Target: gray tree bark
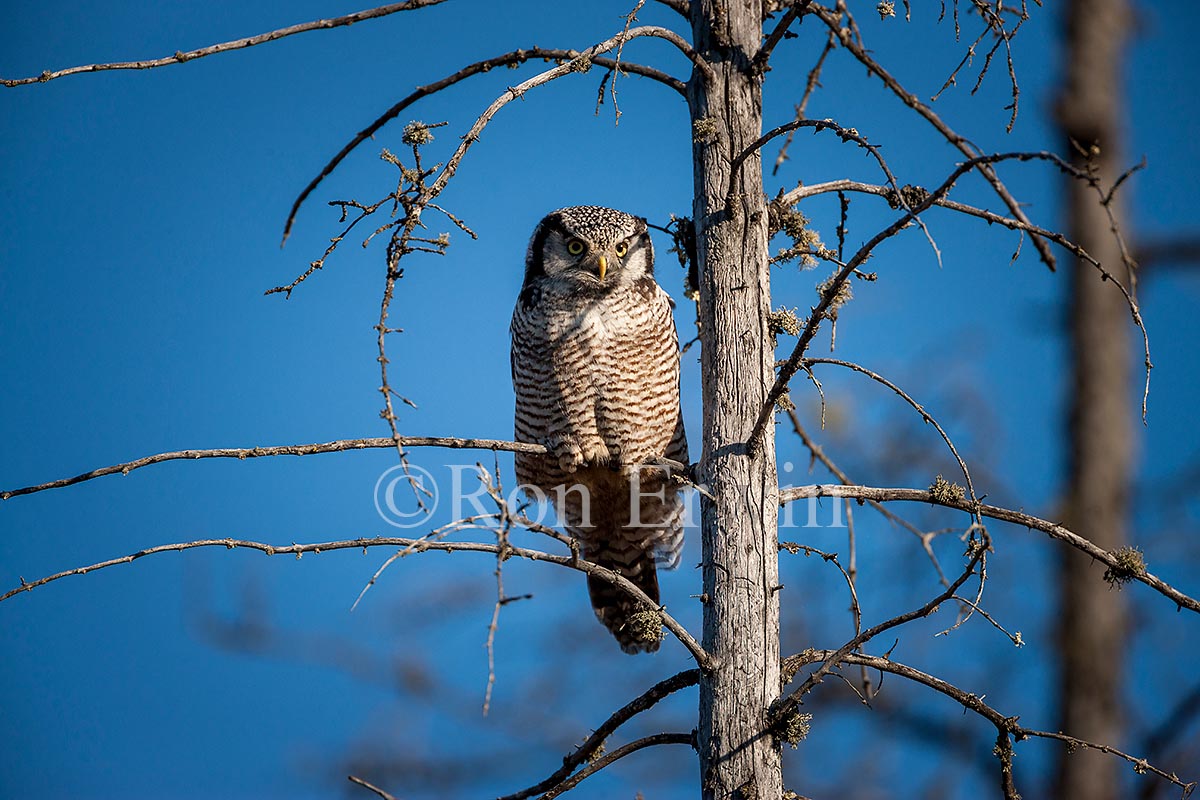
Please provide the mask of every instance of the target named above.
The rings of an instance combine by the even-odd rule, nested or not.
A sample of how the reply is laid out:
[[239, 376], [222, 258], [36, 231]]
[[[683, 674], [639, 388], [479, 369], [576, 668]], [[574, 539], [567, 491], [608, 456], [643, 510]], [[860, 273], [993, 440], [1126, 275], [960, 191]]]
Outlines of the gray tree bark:
[[[1131, 393], [1130, 314], [1121, 295], [1085, 262], [1072, 265], [1069, 319], [1072, 378], [1070, 387], [1068, 485], [1066, 489], [1065, 523], [1109, 551], [1125, 546], [1135, 415]], [[1124, 597], [1101, 580], [1105, 568], [1074, 549], [1063, 549], [1059, 579], [1059, 723], [1061, 730], [1086, 740], [1118, 745], [1122, 738], [1121, 690], [1127, 637]], [[1090, 150], [1103, 187], [1111, 187], [1122, 171], [1121, 122], [1123, 108], [1121, 84], [1123, 50], [1132, 19], [1126, 0], [1071, 0], [1065, 7], [1064, 85], [1059, 100], [1059, 120], [1073, 164], [1085, 169], [1089, 161], [1078, 149]], [[1069, 181], [1066, 190], [1068, 235], [1128, 287], [1129, 277], [1109, 220], [1093, 189], [1078, 181]], [[1116, 800], [1120, 795], [1119, 762], [1095, 751], [1062, 751], [1057, 767], [1055, 796], [1064, 800]], [[1113, 201], [1114, 218], [1123, 223], [1119, 201]]]
[[780, 672], [777, 540], [778, 493], [773, 430], [768, 428], [761, 447], [751, 454], [745, 446], [773, 381], [774, 352], [767, 324], [770, 303], [766, 198], [763, 191], [761, 157], [751, 156], [736, 176], [731, 175], [731, 162], [762, 133], [761, 81], [752, 64], [763, 36], [761, 2], [691, 1], [695, 50], [714, 70], [711, 78], [694, 71], [688, 94], [694, 129], [694, 207], [699, 275], [704, 410], [701, 479], [714, 499], [702, 504], [704, 621], [702, 642], [718, 663], [701, 678], [698, 739], [703, 798], [776, 800], [782, 793], [781, 751], [767, 727], [768, 710], [780, 693]]

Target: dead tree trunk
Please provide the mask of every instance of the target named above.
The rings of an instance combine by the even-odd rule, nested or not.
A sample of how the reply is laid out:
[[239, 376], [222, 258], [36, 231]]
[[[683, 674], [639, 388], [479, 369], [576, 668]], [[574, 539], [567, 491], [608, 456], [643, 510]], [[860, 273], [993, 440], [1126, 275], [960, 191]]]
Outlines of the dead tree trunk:
[[688, 94], [694, 129], [694, 210], [699, 268], [704, 416], [701, 479], [713, 497], [702, 505], [704, 621], [703, 645], [717, 660], [717, 666], [703, 675], [700, 686], [699, 743], [703, 798], [780, 798], [782, 791], [781, 749], [766, 730], [768, 710], [780, 691], [777, 534], [778, 494], [773, 431], [769, 428], [761, 446], [752, 453], [745, 447], [773, 380], [774, 355], [767, 324], [770, 302], [767, 242], [767, 217], [760, 156], [752, 155], [733, 176], [730, 163], [762, 133], [761, 80], [752, 63], [761, 43], [762, 13], [760, 1], [692, 0], [691, 11], [696, 52], [712, 67], [712, 76], [694, 72]]
[[[1067, 524], [1109, 551], [1125, 546], [1135, 413], [1131, 396], [1129, 313], [1121, 294], [1086, 263], [1076, 261], [1072, 269], [1069, 320], [1072, 374], [1069, 427], [1069, 470], [1065, 514]], [[1125, 598], [1102, 581], [1103, 566], [1074, 550], [1063, 549], [1060, 574], [1059, 686], [1061, 730], [1083, 739], [1117, 745], [1122, 740], [1121, 690], [1126, 637]], [[1059, 105], [1059, 120], [1073, 164], [1083, 169], [1094, 167], [1103, 186], [1112, 187], [1122, 168], [1120, 135], [1122, 51], [1132, 18], [1125, 0], [1073, 0], [1065, 6], [1064, 84]], [[1073, 179], [1066, 186], [1068, 235], [1128, 287], [1129, 278], [1109, 219], [1093, 188]], [[1063, 751], [1057, 768], [1055, 796], [1067, 800], [1115, 800], [1120, 794], [1118, 762], [1095, 751]], [[1114, 219], [1122, 220], [1118, 200], [1113, 202]]]

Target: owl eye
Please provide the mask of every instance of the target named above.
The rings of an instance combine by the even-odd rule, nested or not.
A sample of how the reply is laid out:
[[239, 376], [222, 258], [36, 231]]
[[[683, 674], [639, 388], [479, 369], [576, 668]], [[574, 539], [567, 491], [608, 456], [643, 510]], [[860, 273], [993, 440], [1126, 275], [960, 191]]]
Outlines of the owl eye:
[[572, 255], [580, 255], [585, 250], [585, 246], [583, 242], [575, 237], [567, 241], [567, 250]]
[[624, 242], [620, 242], [615, 247], [615, 252], [618, 257], [624, 257], [628, 251], [628, 245]]

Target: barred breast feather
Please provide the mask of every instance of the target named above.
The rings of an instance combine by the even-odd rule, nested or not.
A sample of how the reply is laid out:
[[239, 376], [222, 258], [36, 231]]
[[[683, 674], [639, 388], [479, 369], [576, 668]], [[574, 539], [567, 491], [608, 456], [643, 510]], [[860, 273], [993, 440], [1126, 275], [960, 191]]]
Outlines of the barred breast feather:
[[[553, 500], [562, 493], [558, 505], [568, 531], [579, 540], [584, 558], [625, 575], [657, 604], [659, 596], [655, 562], [676, 566], [683, 541], [683, 504], [676, 485], [664, 470], [636, 468], [661, 456], [687, 464], [687, 448], [680, 411], [678, 343], [668, 296], [648, 273], [631, 282], [591, 289], [553, 280], [527, 282], [512, 317], [512, 375], [516, 395], [515, 440], [543, 444], [552, 450], [548, 455], [516, 454], [517, 481]], [[654, 651], [662, 635], [657, 613], [601, 579], [589, 575], [589, 587], [597, 616], [613, 633], [625, 652]], [[558, 454], [577, 446], [582, 457], [577, 465], [565, 464]], [[577, 485], [586, 491], [563, 491]]]

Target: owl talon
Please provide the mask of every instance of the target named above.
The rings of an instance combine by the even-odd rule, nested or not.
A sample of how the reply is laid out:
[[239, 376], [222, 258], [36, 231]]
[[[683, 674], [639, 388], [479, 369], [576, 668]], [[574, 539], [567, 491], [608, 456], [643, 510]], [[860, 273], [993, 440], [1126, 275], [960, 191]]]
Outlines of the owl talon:
[[608, 448], [606, 463], [609, 469], [614, 472], [622, 472], [627, 465], [622, 457], [621, 449], [619, 444], [615, 444]]

